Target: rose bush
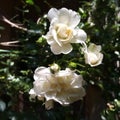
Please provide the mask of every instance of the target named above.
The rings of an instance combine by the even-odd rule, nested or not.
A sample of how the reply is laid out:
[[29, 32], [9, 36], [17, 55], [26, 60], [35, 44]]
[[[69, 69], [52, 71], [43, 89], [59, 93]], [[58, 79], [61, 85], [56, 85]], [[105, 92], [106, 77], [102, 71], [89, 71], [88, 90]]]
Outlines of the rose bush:
[[[63, 53], [63, 54], [67, 54], [71, 52], [73, 48], [72, 47], [71, 43], [79, 43], [82, 45], [81, 48], [83, 51], [85, 57], [85, 61], [87, 65], [88, 64], [93, 67], [98, 65], [101, 64], [103, 58], [103, 54], [99, 51], [101, 51], [101, 46], [90, 43], [90, 45], [88, 48], [86, 43], [87, 35], [84, 31], [84, 30], [78, 28], [78, 25], [80, 21], [80, 15], [74, 11], [64, 8], [62, 8], [58, 10], [52, 7], [49, 11], [47, 16], [50, 22], [50, 25], [48, 33], [44, 36], [42, 37], [46, 38], [47, 42], [50, 46], [52, 52], [56, 55]], [[68, 68], [64, 70], [60, 70], [60, 67], [56, 64], [55, 63], [51, 65], [52, 66], [47, 68], [45, 67], [39, 67], [35, 70], [33, 86], [29, 93], [31, 96], [31, 98], [35, 98], [37, 96], [39, 100], [45, 101], [45, 107], [50, 110], [53, 106], [53, 101], [55, 101], [59, 103], [64, 106], [74, 102], [81, 99], [85, 96], [85, 90], [83, 86], [84, 81], [81, 75], [78, 75], [73, 71]]]
[[52, 52], [57, 55], [58, 54], [62, 54], [60, 53], [66, 54], [70, 53], [72, 50], [73, 49], [71, 43], [81, 43], [86, 41], [87, 37], [86, 32], [85, 34], [84, 30], [80, 29], [77, 27], [80, 21], [80, 15], [74, 11], [64, 8], [59, 9], [61, 10], [54, 9], [56, 8], [51, 8], [49, 11], [47, 16], [50, 22], [50, 25], [48, 33], [44, 36], [47, 40], [47, 42], [50, 46]]

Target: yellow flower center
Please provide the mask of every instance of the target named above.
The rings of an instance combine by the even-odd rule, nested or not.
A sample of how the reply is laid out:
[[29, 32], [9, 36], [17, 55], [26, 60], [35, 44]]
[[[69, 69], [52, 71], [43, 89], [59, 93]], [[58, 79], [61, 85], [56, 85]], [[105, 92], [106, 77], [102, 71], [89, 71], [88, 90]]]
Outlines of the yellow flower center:
[[89, 62], [93, 65], [95, 65], [98, 61], [99, 60], [96, 54], [92, 53], [89, 53]]
[[67, 25], [63, 24], [58, 24], [56, 25], [56, 29], [57, 35], [58, 37], [61, 41], [66, 42], [70, 41], [73, 35], [73, 33], [72, 29], [70, 29]]

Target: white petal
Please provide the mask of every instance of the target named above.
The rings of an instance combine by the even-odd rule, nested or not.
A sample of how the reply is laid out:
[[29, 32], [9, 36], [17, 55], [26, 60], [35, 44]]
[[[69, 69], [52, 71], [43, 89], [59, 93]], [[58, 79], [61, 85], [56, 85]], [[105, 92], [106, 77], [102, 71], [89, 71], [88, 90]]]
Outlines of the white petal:
[[51, 51], [56, 55], [60, 54], [61, 53], [61, 49], [62, 49], [55, 41], [52, 45], [51, 43]]
[[[42, 96], [47, 92], [49, 91], [51, 86], [50, 87], [50, 82], [48, 81], [46, 77], [45, 76], [43, 80], [38, 79], [40, 80], [38, 81], [36, 81], [32, 84], [34, 84], [34, 90], [36, 94], [41, 96], [42, 94]], [[41, 76], [40, 75], [40, 77], [41, 77]]]
[[64, 44], [62, 47], [62, 52], [63, 54], [67, 54], [71, 52], [72, 50], [73, 49], [71, 44]]
[[68, 71], [66, 70], [62, 70], [57, 73], [56, 74], [57, 77], [63, 77], [64, 79], [64, 76], [69, 76], [71, 73]]
[[69, 26], [73, 28], [75, 27], [79, 24], [80, 20], [80, 15], [77, 13], [71, 10], [69, 10], [70, 17], [69, 22]]
[[40, 74], [45, 74], [50, 73], [50, 72], [49, 68], [43, 67], [38, 67], [35, 71], [35, 73]]
[[103, 59], [103, 54], [102, 53], [98, 53], [98, 56], [99, 60], [97, 64], [93, 65], [91, 65], [92, 67], [97, 66], [101, 64]]
[[53, 39], [57, 42], [59, 46], [61, 46], [61, 42], [58, 40], [56, 31], [54, 30], [56, 29], [52, 29], [52, 31]]
[[60, 23], [62, 23], [66, 24], [71, 27], [73, 28], [77, 26], [78, 25], [80, 21], [80, 17], [78, 13], [74, 11], [66, 9], [67, 8], [63, 8], [59, 10], [59, 18], [58, 18]]
[[47, 43], [50, 45], [54, 43], [54, 39], [53, 38], [51, 39], [47, 39]]
[[73, 89], [71, 88], [66, 91], [64, 91], [60, 93], [57, 94], [56, 98], [53, 99], [58, 102], [62, 105], [65, 106], [78, 100], [82, 99], [85, 95], [85, 90], [82, 86], [81, 88], [75, 88]]
[[93, 43], [91, 43], [88, 48], [88, 51], [96, 52], [100, 52], [101, 50], [101, 46], [100, 45], [96, 45]]
[[81, 29], [76, 29], [76, 33], [75, 37], [71, 40], [71, 43], [81, 43], [86, 41], [87, 37], [87, 35], [85, 31]]
[[39, 80], [41, 75], [50, 74], [50, 69], [45, 67], [38, 67], [35, 71], [33, 78], [34, 76], [34, 80]]
[[51, 23], [52, 19], [56, 18], [58, 15], [58, 10], [55, 8], [51, 8], [48, 13], [48, 18]]
[[47, 32], [48, 33], [44, 36], [43, 36], [47, 41], [47, 42], [49, 45], [53, 43], [54, 42], [53, 37], [51, 31]]
[[70, 15], [69, 14], [69, 10], [65, 8], [63, 8], [59, 10], [59, 14], [58, 18], [60, 23], [68, 24], [69, 22]]
[[80, 88], [83, 84], [83, 77], [80, 75], [76, 75], [76, 78], [72, 81], [71, 86], [72, 84], [73, 88]]

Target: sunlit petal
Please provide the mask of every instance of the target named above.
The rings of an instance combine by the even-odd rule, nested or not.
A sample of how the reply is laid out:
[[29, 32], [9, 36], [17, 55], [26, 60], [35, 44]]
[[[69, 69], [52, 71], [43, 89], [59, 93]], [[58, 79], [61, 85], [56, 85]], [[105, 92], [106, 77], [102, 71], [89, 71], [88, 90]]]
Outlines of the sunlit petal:
[[58, 10], [55, 8], [51, 8], [48, 13], [47, 18], [48, 16], [49, 21], [51, 21], [58, 16]]
[[62, 48], [56, 43], [51, 44], [51, 48], [50, 46], [52, 52], [56, 55], [60, 54], [62, 50]]
[[67, 54], [71, 52], [72, 50], [73, 49], [71, 44], [66, 44], [62, 46], [62, 53]]
[[71, 40], [71, 43], [81, 43], [86, 41], [87, 39], [87, 35], [84, 30], [80, 29], [76, 29], [76, 33], [75, 37]]

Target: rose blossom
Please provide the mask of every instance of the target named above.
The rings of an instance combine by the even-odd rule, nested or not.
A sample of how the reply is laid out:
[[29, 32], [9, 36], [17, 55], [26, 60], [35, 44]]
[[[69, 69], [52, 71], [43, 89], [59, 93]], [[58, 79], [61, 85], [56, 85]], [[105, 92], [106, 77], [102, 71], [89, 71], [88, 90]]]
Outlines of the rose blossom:
[[48, 33], [44, 36], [47, 40], [47, 42], [50, 46], [52, 52], [57, 55], [58, 54], [62, 54], [60, 53], [66, 54], [70, 53], [72, 50], [73, 49], [71, 43], [80, 43], [85, 42], [85, 41], [87, 37], [86, 33], [81, 29], [80, 29], [76, 26], [78, 25], [80, 21], [80, 17], [79, 14], [74, 11], [64, 8], [62, 8], [58, 10], [54, 8], [51, 8], [49, 11], [47, 16], [50, 22], [50, 25]]
[[33, 84], [34, 85], [32, 89], [30, 90], [29, 94], [33, 97], [37, 96], [43, 100], [44, 97], [46, 101], [45, 104], [47, 107], [48, 105], [48, 109], [54, 107], [50, 105], [52, 105], [52, 101], [55, 101], [59, 103], [64, 106], [65, 105], [67, 105], [81, 99], [85, 96], [85, 88], [84, 90], [83, 85], [84, 81], [81, 75], [78, 75], [73, 71], [68, 68], [67, 68], [64, 70], [60, 70], [56, 72], [53, 74], [50, 69], [50, 67], [46, 68], [47, 67], [39, 67], [35, 70], [34, 79], [35, 80]]
[[100, 51], [101, 51], [101, 46], [100, 45], [96, 45], [92, 43], [91, 43], [85, 52], [85, 62], [91, 66], [93, 67], [98, 65], [102, 63], [103, 55]]

